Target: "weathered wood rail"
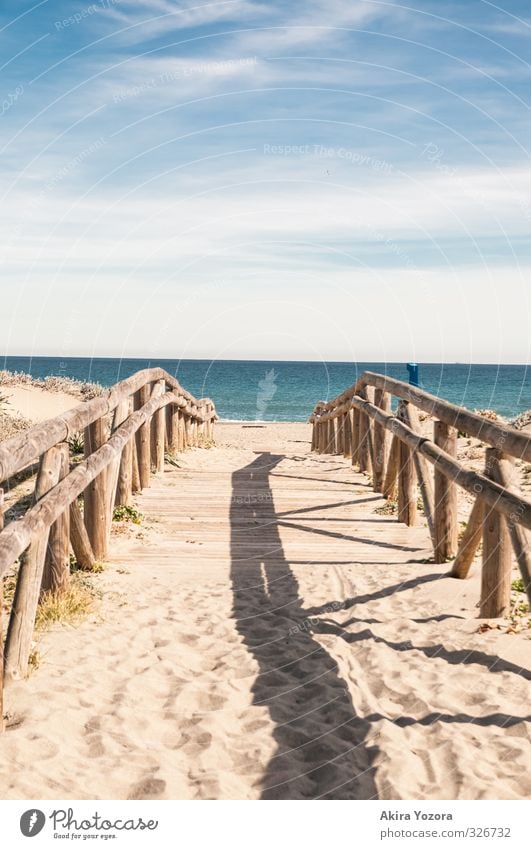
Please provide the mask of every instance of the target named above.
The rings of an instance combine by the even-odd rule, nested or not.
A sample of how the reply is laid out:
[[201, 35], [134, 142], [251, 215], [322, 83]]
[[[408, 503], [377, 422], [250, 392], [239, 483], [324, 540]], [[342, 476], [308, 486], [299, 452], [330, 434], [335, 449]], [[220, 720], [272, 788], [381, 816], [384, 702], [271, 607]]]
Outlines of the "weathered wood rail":
[[[70, 550], [81, 568], [89, 569], [107, 557], [114, 507], [131, 505], [133, 492], [149, 486], [151, 474], [163, 471], [166, 452], [178, 452], [189, 446], [199, 446], [212, 437], [216, 412], [211, 399], [197, 400], [180, 386], [177, 380], [159, 367], [141, 371], [116, 385], [100, 396], [12, 438], [0, 444], [0, 589], [6, 573], [19, 561], [14, 598], [6, 633], [4, 651], [0, 653], [0, 731], [2, 723], [2, 696], [4, 679], [24, 677], [27, 672], [38, 602], [42, 592], [60, 592], [70, 581]], [[20, 518], [4, 523], [2, 484], [36, 464], [37, 468], [33, 503]], [[84, 460], [72, 463], [68, 439], [84, 432]], [[0, 641], [3, 635], [0, 603]]]
[[[482, 542], [482, 569], [480, 617], [497, 618], [506, 614], [510, 607], [512, 555], [516, 558], [531, 606], [531, 551], [526, 531], [531, 529], [531, 503], [522, 498], [513, 481], [515, 458], [531, 462], [531, 439], [528, 435], [455, 405], [408, 384], [380, 374], [365, 372], [356, 383], [331, 402], [318, 402], [310, 418], [312, 425], [312, 450], [322, 453], [341, 454], [364, 472], [371, 474], [373, 489], [389, 500], [397, 498], [397, 518], [408, 526], [416, 524], [419, 489], [437, 563], [454, 560], [450, 573], [455, 578], [466, 579], [478, 547]], [[457, 460], [457, 440], [459, 434], [477, 438], [486, 444], [484, 473], [470, 470]], [[474, 504], [462, 538], [458, 543], [457, 486], [474, 496]], [[433, 439], [420, 432], [419, 409], [433, 419]], [[391, 413], [391, 398], [399, 399], [396, 412]], [[433, 468], [433, 479], [429, 472], [430, 464]]]

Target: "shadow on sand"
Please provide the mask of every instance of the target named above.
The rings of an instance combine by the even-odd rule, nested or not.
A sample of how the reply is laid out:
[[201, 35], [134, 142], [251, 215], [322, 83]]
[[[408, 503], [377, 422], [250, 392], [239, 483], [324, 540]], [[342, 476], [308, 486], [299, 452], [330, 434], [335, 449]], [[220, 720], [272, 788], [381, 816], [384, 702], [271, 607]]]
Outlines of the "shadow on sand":
[[[346, 683], [340, 676], [336, 662], [312, 635], [330, 634], [353, 645], [368, 640], [383, 643], [398, 653], [413, 650], [454, 665], [480, 664], [495, 672], [504, 671], [528, 678], [530, 672], [497, 657], [476, 651], [449, 651], [442, 645], [416, 646], [409, 642], [391, 642], [378, 636], [369, 628], [351, 634], [344, 629], [353, 622], [369, 624], [377, 620], [352, 618], [341, 623], [332, 619], [316, 620], [315, 616], [323, 613], [345, 611], [371, 600], [383, 598], [421, 584], [439, 579], [443, 575], [436, 573], [418, 576], [375, 592], [311, 608], [303, 608], [297, 581], [284, 554], [279, 531], [289, 513], [276, 514], [270, 484], [271, 473], [285, 456], [263, 452], [252, 463], [233, 474], [231, 513], [231, 570], [236, 624], [248, 650], [258, 664], [259, 671], [252, 688], [255, 705], [266, 706], [275, 725], [274, 733], [277, 749], [263, 772], [262, 799], [374, 799], [378, 796], [372, 764], [379, 749], [368, 744], [368, 736], [373, 722], [390, 721], [399, 727], [448, 723], [509, 727], [525, 721], [530, 717], [506, 715], [500, 712], [486, 716], [434, 713], [419, 718], [403, 715], [392, 720], [378, 712], [361, 718], [356, 712]], [[447, 618], [442, 614], [434, 620]]]
[[310, 798], [365, 799], [377, 798], [371, 761], [375, 751], [368, 747], [366, 739], [371, 724], [357, 715], [345, 683], [339, 675], [336, 663], [309, 632], [297, 582], [283, 554], [268, 475], [284, 457], [262, 452], [256, 460], [233, 475], [231, 514], [231, 565], [235, 615], [238, 630], [259, 666], [259, 672], [253, 686], [254, 705], [266, 705], [275, 726], [274, 735], [278, 749], [264, 770], [262, 799], [306, 799]]

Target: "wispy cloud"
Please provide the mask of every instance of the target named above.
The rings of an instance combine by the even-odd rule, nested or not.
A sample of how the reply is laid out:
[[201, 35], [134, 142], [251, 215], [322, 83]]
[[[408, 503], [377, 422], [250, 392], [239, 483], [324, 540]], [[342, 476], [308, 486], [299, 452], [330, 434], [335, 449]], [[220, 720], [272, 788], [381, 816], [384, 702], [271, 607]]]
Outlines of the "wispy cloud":
[[[30, 310], [49, 312], [51, 327], [35, 315], [34, 343], [44, 350], [53, 340], [65, 295], [73, 285], [96, 333], [97, 351], [116, 335], [116, 309], [126, 310], [118, 344], [126, 353], [151, 344], [135, 318], [162, 304], [169, 321], [184, 304], [190, 328], [205, 320], [219, 349], [244, 326], [257, 334], [279, 300], [285, 305], [277, 323], [283, 334], [297, 324], [308, 345], [321, 334], [326, 357], [350, 344], [349, 308], [361, 310], [369, 323], [372, 308], [379, 304], [390, 339], [398, 314], [404, 322], [431, 327], [430, 315], [463, 326], [480, 300], [481, 319], [469, 342], [479, 358], [501, 309], [492, 284], [502, 274], [506, 303], [524, 302], [522, 270], [531, 268], [531, 160], [528, 137], [527, 64], [518, 21], [485, 3], [481, 22], [475, 22], [469, 4], [429, 3], [416, 10], [396, 3], [365, 0], [179, 3], [168, 0], [117, 0], [88, 15], [85, 0], [41, 4], [18, 21], [18, 4], [7, 0], [4, 21], [8, 26], [2, 79], [7, 106], [1, 114], [0, 213], [3, 282], [13, 292], [2, 302], [20, 342], [28, 339], [28, 320], [16, 314], [15, 301], [21, 292]], [[444, 344], [419, 330], [417, 356], [438, 359]], [[199, 355], [200, 343], [191, 330], [182, 351]], [[158, 349], [169, 353], [175, 337], [170, 326]], [[81, 319], [78, 340], [85, 349], [92, 344]], [[241, 344], [241, 354], [252, 353], [252, 340]], [[73, 23], [57, 28], [53, 22], [74, 17]], [[405, 298], [416, 304], [409, 317]], [[481, 280], [490, 294], [481, 300]], [[516, 345], [520, 323], [510, 339]]]

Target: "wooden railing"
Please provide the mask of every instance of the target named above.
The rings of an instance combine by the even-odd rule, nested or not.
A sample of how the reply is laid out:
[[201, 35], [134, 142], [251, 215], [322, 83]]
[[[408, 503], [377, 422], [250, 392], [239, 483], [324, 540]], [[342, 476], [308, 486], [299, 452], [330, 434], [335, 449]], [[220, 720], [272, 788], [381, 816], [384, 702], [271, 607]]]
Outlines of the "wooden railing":
[[[131, 504], [132, 494], [149, 486], [151, 473], [163, 471], [166, 451], [176, 452], [211, 439], [216, 415], [211, 399], [196, 400], [165, 370], [157, 368], [142, 371], [116, 385], [102, 395], [48, 421], [34, 427], [0, 444], [0, 589], [6, 572], [20, 559], [13, 603], [7, 627], [3, 656], [6, 679], [26, 676], [38, 603], [42, 592], [59, 592], [69, 583], [71, 547], [80, 568], [89, 569], [107, 557], [113, 511], [116, 506]], [[30, 476], [34, 464], [36, 469], [33, 503], [20, 518], [4, 522], [2, 486], [24, 473]], [[84, 433], [84, 460], [71, 462], [69, 439]], [[3, 679], [0, 651], [0, 729]], [[0, 646], [2, 635], [0, 602]]]
[[[493, 618], [504, 616], [510, 608], [512, 555], [516, 558], [531, 606], [531, 553], [526, 531], [531, 528], [531, 503], [522, 498], [513, 482], [515, 458], [531, 462], [531, 438], [526, 434], [455, 405], [408, 384], [380, 374], [365, 372], [356, 383], [331, 402], [318, 402], [310, 419], [313, 425], [312, 450], [322, 453], [342, 454], [362, 471], [372, 474], [372, 487], [387, 499], [397, 499], [397, 518], [409, 526], [416, 523], [419, 487], [436, 563], [454, 560], [450, 575], [459, 579], [467, 576], [478, 547], [482, 541], [482, 569], [480, 617]], [[484, 473], [467, 468], [457, 460], [457, 440], [459, 434], [475, 437], [486, 444]], [[462, 537], [458, 542], [457, 485], [474, 496], [474, 503]], [[434, 418], [432, 438], [422, 434], [417, 409]], [[396, 413], [391, 412], [391, 396], [398, 399]], [[431, 478], [428, 463], [435, 472]]]

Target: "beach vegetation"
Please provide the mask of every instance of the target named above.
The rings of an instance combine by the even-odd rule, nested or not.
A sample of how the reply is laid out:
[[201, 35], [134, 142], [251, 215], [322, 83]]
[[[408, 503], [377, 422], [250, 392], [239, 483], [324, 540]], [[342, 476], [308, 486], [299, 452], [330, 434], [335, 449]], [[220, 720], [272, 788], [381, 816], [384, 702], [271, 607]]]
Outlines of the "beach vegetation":
[[389, 499], [382, 505], [376, 508], [375, 508], [373, 512], [379, 515], [391, 515], [396, 514], [398, 507], [396, 500]]
[[36, 621], [36, 629], [44, 630], [56, 623], [71, 623], [79, 620], [90, 612], [98, 595], [95, 588], [85, 576], [79, 571], [73, 573], [67, 586], [58, 591], [42, 593], [37, 610]]
[[165, 453], [165, 462], [175, 467], [180, 468], [179, 459], [178, 454], [174, 453]]
[[63, 392], [85, 400], [90, 400], [101, 395], [105, 392], [105, 388], [97, 383], [83, 381], [68, 377], [56, 375], [51, 375], [42, 379], [33, 377], [25, 372], [13, 372], [6, 370], [0, 370], [0, 385], [9, 386], [19, 386], [21, 385], [30, 386], [52, 392]]
[[138, 510], [137, 508], [131, 505], [121, 505], [114, 508], [113, 515], [113, 521], [120, 522], [131, 522], [135, 524], [140, 525], [143, 518], [142, 514]]
[[75, 455], [84, 454], [84, 434], [81, 432], [72, 435], [68, 440], [70, 451], [71, 454]]
[[210, 449], [215, 447], [215, 441], [211, 437], [207, 437], [205, 434], [198, 434], [197, 447], [205, 449]]

